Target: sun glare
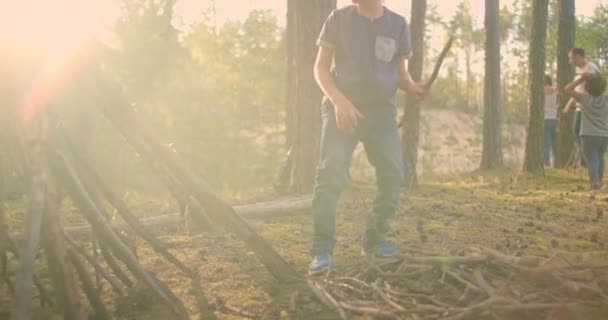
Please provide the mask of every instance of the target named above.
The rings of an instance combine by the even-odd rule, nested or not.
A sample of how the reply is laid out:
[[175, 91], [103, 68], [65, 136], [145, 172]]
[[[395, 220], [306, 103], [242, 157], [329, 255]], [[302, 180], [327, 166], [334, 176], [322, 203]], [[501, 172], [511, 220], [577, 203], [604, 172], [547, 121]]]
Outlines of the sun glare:
[[23, 0], [11, 2], [9, 10], [5, 10], [0, 21], [0, 39], [4, 53], [11, 57], [27, 56], [36, 59], [31, 62], [37, 65], [37, 70], [27, 91], [23, 95], [24, 104], [21, 109], [25, 120], [29, 120], [42, 109], [48, 106], [52, 101], [70, 81], [87, 59], [93, 53], [91, 44], [105, 31], [111, 26], [112, 20], [116, 15], [110, 1], [80, 0], [66, 0], [44, 1]]

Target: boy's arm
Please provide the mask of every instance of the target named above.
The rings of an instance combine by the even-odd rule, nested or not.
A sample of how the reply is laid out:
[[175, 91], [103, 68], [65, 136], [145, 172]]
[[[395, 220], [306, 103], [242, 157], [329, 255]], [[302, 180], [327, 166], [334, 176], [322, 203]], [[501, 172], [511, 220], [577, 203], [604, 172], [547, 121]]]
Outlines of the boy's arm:
[[315, 79], [321, 90], [334, 106], [335, 110], [337, 127], [342, 131], [348, 133], [352, 133], [356, 127], [359, 119], [363, 118], [363, 116], [340, 90], [337, 86], [331, 74], [331, 67], [335, 54], [335, 50], [332, 46], [320, 45], [317, 57], [314, 67], [314, 71]]
[[569, 95], [573, 98], [576, 99], [578, 93], [576, 92], [576, 88], [580, 85], [586, 81], [587, 77], [584, 73], [582, 76], [571, 82], [564, 88], [565, 93]]
[[575, 108], [576, 102], [577, 101], [573, 98], [570, 98], [565, 108], [564, 109], [564, 113], [567, 113], [571, 111]]
[[317, 58], [314, 67], [314, 73], [315, 79], [320, 88], [327, 98], [335, 105], [339, 102], [346, 99], [344, 95], [337, 86], [331, 74], [331, 67], [335, 52], [334, 48], [327, 46], [319, 46]]
[[568, 112], [577, 102], [582, 106], [580, 107], [585, 107], [589, 96], [586, 94], [582, 94], [576, 91], [576, 88], [587, 80], [588, 76], [587, 74], [583, 74], [577, 79], [568, 84], [564, 89], [565, 93], [572, 97], [569, 102], [567, 108], [566, 106], [565, 112]]
[[404, 91], [415, 96], [418, 100], [424, 100], [428, 93], [428, 88], [422, 84], [415, 82], [412, 78], [407, 68], [406, 59], [401, 59], [398, 66], [399, 74], [399, 88]]

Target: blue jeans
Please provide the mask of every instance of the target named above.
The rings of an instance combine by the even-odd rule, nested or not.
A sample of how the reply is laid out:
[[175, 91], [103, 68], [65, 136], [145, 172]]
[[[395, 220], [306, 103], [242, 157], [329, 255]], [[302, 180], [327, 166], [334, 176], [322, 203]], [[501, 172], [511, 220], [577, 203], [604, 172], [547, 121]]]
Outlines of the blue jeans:
[[551, 156], [553, 153], [553, 149], [554, 143], [556, 139], [556, 129], [557, 119], [545, 119], [544, 122], [544, 163], [546, 167], [551, 167]]
[[580, 143], [580, 139], [581, 121], [581, 111], [577, 110], [576, 110], [573, 116], [572, 131], [574, 137], [577, 143]]
[[322, 114], [323, 123], [322, 128], [320, 158], [315, 179], [312, 208], [313, 220], [313, 234], [311, 254], [316, 255], [326, 253], [332, 254], [335, 241], [335, 213], [340, 195], [344, 187], [353, 152], [359, 141], [363, 142], [369, 162], [375, 169], [378, 190], [373, 206], [373, 212], [368, 219], [364, 239], [364, 249], [371, 249], [383, 239], [389, 229], [388, 222], [389, 218], [394, 215], [398, 205], [401, 186], [403, 181], [404, 171], [402, 156], [402, 148], [395, 117], [397, 112], [394, 107], [389, 105], [362, 108], [358, 107], [365, 117], [361, 119], [354, 133], [348, 134], [337, 129], [334, 107], [327, 103], [323, 105]]
[[597, 187], [601, 186], [603, 182], [604, 170], [605, 166], [604, 161], [604, 157], [608, 144], [608, 137], [598, 136], [581, 136], [581, 139], [583, 154], [587, 163], [588, 172], [591, 186], [593, 187]]
[[579, 147], [580, 157], [580, 164], [585, 167], [585, 158], [582, 149], [582, 144], [580, 135], [581, 127], [581, 111], [577, 110], [574, 114], [573, 118], [572, 131], [575, 142], [577, 143]]

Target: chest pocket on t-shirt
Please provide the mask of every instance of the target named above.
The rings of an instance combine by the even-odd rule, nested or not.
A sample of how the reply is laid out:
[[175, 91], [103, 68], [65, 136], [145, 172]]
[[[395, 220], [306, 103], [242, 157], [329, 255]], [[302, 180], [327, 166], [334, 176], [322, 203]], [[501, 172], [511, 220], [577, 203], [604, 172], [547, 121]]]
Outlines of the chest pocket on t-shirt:
[[388, 37], [382, 36], [377, 36], [375, 44], [375, 55], [378, 60], [388, 63], [392, 61], [396, 52], [396, 40]]

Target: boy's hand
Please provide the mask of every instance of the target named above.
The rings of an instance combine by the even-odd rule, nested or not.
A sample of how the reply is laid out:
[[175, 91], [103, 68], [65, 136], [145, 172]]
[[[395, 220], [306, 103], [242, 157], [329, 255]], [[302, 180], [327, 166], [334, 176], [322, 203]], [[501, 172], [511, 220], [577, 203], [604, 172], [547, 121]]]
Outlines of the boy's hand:
[[411, 83], [408, 90], [410, 94], [414, 95], [417, 99], [421, 101], [426, 99], [430, 90], [431, 89], [424, 84], [420, 83]]
[[568, 113], [574, 110], [576, 105], [576, 102], [572, 97], [568, 102], [566, 106], [563, 110], [562, 112], [565, 114], [566, 113]]
[[335, 110], [336, 122], [338, 129], [346, 133], [353, 133], [358, 124], [358, 121], [364, 117], [347, 98], [342, 98], [335, 102]]

